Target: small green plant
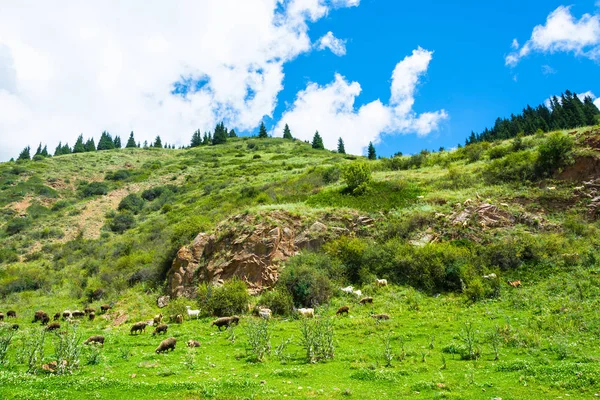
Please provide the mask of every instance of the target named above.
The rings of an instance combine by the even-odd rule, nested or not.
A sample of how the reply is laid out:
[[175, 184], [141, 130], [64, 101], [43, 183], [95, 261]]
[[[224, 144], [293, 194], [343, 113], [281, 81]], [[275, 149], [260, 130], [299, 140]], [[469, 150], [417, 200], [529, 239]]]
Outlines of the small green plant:
[[494, 361], [498, 361], [499, 359], [499, 354], [500, 356], [499, 350], [502, 343], [502, 337], [500, 333], [500, 328], [496, 326], [497, 327], [493, 328], [491, 332], [487, 335], [487, 339], [491, 346], [494, 353]]
[[81, 342], [81, 337], [77, 331], [77, 327], [75, 326], [70, 329], [68, 328], [63, 332], [56, 334], [54, 344], [54, 355], [57, 365], [56, 374], [60, 375], [70, 373], [79, 368], [80, 362], [80, 358], [83, 346]]
[[392, 365], [392, 361], [394, 357], [391, 345], [391, 337], [390, 333], [388, 333], [384, 335], [383, 341], [384, 345], [383, 356], [385, 362], [385, 366], [387, 367], [391, 367]]
[[465, 360], [477, 360], [480, 355], [480, 351], [477, 345], [476, 331], [471, 322], [467, 322], [463, 324], [463, 328], [459, 335], [459, 336], [464, 346], [461, 353], [461, 358]]
[[289, 359], [289, 357], [286, 353], [288, 347], [293, 341], [293, 336], [284, 340], [278, 345], [276, 347], [274, 352], [276, 357], [280, 360], [279, 361], [283, 363]]
[[6, 363], [7, 359], [8, 350], [9, 348], [15, 333], [15, 330], [7, 326], [2, 326], [0, 329], [0, 365]]
[[329, 359], [333, 359], [335, 354], [333, 322], [328, 317], [320, 320], [315, 320], [303, 319], [300, 329], [301, 331], [301, 337], [300, 346], [305, 350], [306, 362], [311, 364]]
[[258, 320], [250, 320], [246, 328], [246, 333], [248, 338], [247, 347], [247, 352], [249, 356], [249, 359], [255, 362], [263, 362], [266, 356], [271, 354], [271, 344], [270, 340], [271, 336], [269, 321], [262, 319]]

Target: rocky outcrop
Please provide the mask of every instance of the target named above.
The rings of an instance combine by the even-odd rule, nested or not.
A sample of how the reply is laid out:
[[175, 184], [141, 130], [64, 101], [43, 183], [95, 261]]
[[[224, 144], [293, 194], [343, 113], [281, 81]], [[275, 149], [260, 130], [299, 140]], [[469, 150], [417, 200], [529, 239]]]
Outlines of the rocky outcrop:
[[247, 283], [251, 291], [258, 292], [264, 288], [273, 286], [278, 279], [280, 263], [286, 260], [304, 249], [317, 250], [327, 241], [343, 235], [350, 235], [372, 224], [373, 220], [350, 212], [335, 215], [325, 213], [306, 218], [283, 211], [274, 211], [267, 213], [248, 215], [237, 215], [225, 221], [218, 226], [214, 234], [199, 233], [191, 245], [182, 247], [178, 252], [168, 273], [168, 294], [173, 297], [185, 296], [193, 298], [198, 281], [219, 284], [234, 277], [238, 277]]

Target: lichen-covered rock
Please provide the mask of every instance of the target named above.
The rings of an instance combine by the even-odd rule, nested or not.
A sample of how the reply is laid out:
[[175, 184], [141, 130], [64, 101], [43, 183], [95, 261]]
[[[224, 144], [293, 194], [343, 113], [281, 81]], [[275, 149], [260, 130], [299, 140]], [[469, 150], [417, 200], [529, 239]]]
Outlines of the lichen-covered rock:
[[163, 308], [167, 306], [168, 305], [170, 300], [170, 296], [166, 295], [168, 296], [160, 296], [157, 300], [157, 305], [159, 308]]

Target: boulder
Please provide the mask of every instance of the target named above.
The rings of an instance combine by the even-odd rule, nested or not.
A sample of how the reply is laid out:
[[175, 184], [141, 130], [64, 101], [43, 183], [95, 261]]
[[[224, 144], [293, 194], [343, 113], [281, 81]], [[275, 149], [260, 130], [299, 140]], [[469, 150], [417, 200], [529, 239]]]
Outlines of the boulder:
[[163, 308], [167, 306], [168, 305], [170, 300], [170, 296], [166, 295], [168, 296], [160, 296], [157, 300], [157, 305], [159, 308]]

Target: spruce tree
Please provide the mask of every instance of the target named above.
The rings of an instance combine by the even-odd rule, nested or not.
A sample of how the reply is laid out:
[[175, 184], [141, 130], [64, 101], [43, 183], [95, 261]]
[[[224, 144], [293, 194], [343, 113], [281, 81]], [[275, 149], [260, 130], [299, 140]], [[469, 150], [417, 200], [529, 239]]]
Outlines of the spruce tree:
[[158, 148], [162, 148], [162, 142], [160, 136], [157, 136], [155, 139], [153, 146], [153, 147]]
[[264, 124], [264, 122], [261, 122], [261, 125], [260, 125], [258, 138], [268, 138], [268, 135], [267, 130]]
[[111, 136], [107, 131], [103, 131], [100, 138], [97, 148], [98, 151], [114, 149], [114, 144], [113, 140]]
[[85, 152], [89, 152], [96, 151], [96, 148], [95, 143], [93, 138], [91, 138], [87, 140], [85, 145], [84, 148], [85, 148]]
[[61, 154], [65, 155], [66, 154], [71, 154], [72, 152], [72, 150], [68, 144], [67, 142], [63, 147], [62, 145]]
[[134, 148], [139, 147], [139, 143], [137, 146], [134, 136], [134, 132], [132, 130], [129, 137], [129, 138], [126, 144], [126, 148]]
[[59, 143], [55, 149], [54, 156], [57, 156], [62, 155], [62, 142], [59, 141]]
[[202, 145], [202, 138], [200, 130], [198, 128], [193, 134], [191, 140], [190, 147], [197, 147], [201, 145]]
[[31, 159], [30, 152], [30, 147], [28, 146], [22, 150], [17, 159], [18, 160], [29, 160]]
[[81, 153], [85, 152], [85, 148], [83, 140], [83, 136], [81, 133], [78, 137], [76, 142], [73, 148], [73, 153]]
[[237, 136], [237, 134], [234, 129], [231, 129], [228, 134], [228, 137], [231, 138], [236, 138]]
[[50, 156], [48, 152], [47, 147], [45, 144], [42, 150], [41, 155], [44, 157], [48, 157]]
[[291, 133], [290, 129], [287, 123], [286, 122], [283, 133], [283, 138], [286, 139], [293, 139], [293, 137]]
[[319, 133], [320, 132], [316, 131], [313, 137], [312, 144], [312, 148], [315, 149], [324, 149], [324, 144], [322, 138]]
[[223, 123], [222, 121], [221, 123], [216, 125], [212, 140], [212, 144], [214, 145], [223, 144], [227, 141], [227, 134], [226, 129]]
[[122, 147], [120, 136], [115, 136], [113, 143], [114, 143], [114, 148], [119, 149]]
[[583, 113], [584, 111], [586, 125], [592, 125], [596, 124], [596, 117], [600, 114], [600, 110], [596, 106], [593, 101], [591, 97], [587, 96], [584, 98], [583, 109]]
[[342, 138], [341, 137], [338, 139], [337, 152], [341, 154], [346, 154], [345, 149], [344, 143]]
[[370, 160], [374, 160], [377, 158], [376, 153], [376, 151], [372, 143], [373, 142], [369, 142], [368, 151], [368, 159]]
[[143, 148], [145, 149], [148, 148], [148, 143], [146, 139], [143, 144]]

